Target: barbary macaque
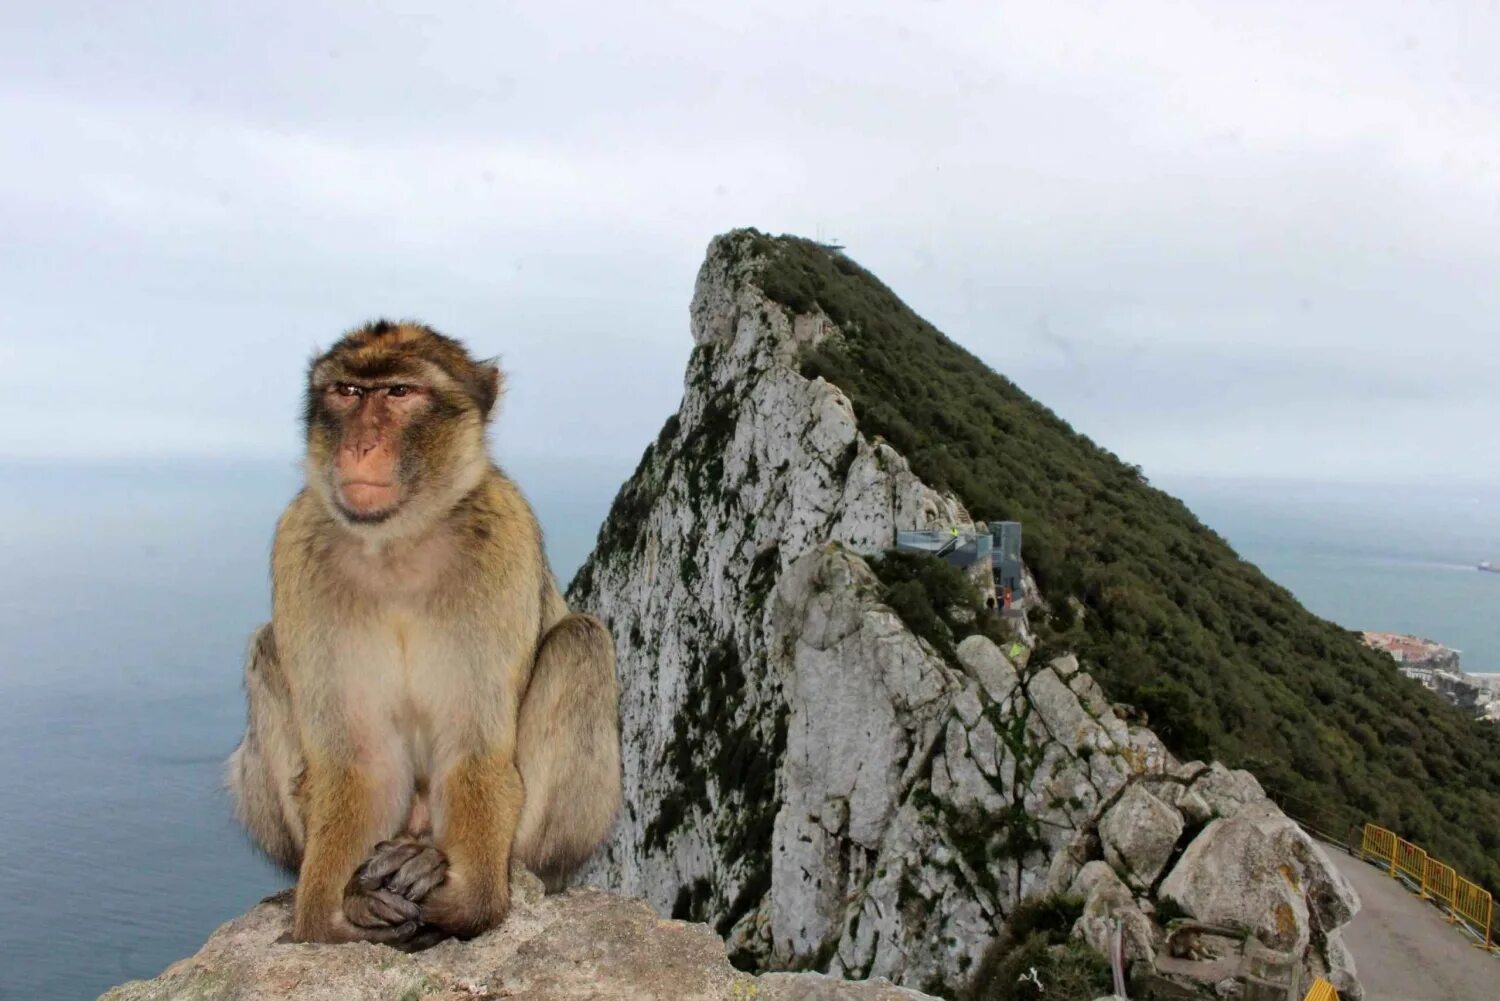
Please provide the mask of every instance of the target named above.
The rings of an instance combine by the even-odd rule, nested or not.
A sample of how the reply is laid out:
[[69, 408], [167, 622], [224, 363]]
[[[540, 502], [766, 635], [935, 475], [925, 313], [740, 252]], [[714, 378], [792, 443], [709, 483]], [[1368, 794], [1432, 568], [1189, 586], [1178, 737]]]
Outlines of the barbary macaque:
[[272, 619], [252, 637], [246, 670], [248, 727], [227, 768], [238, 817], [269, 856], [297, 873], [292, 937], [307, 942], [375, 941], [412, 949], [446, 936], [472, 937], [502, 922], [509, 907], [509, 863], [516, 858], [555, 889], [594, 852], [612, 823], [620, 798], [618, 699], [612, 640], [597, 618], [569, 612], [545, 557], [538, 522], [519, 490], [488, 458], [485, 427], [503, 387], [498, 366], [474, 360], [460, 343], [421, 325], [380, 321], [352, 331], [311, 363], [307, 381], [305, 486], [279, 519], [272, 551]]

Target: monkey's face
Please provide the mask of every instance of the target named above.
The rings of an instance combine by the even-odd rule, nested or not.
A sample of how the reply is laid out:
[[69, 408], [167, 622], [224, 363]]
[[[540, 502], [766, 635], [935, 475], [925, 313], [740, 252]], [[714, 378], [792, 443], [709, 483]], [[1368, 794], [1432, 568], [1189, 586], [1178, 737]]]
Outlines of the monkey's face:
[[306, 420], [308, 435], [307, 471], [309, 485], [339, 519], [352, 527], [415, 525], [444, 512], [478, 483], [488, 462], [484, 441], [484, 422], [500, 388], [496, 366], [473, 362], [459, 344], [420, 326], [376, 324], [349, 335], [314, 363], [309, 377]]
[[[417, 382], [369, 382], [335, 381], [322, 388], [322, 409], [339, 424], [338, 443], [332, 463], [333, 499], [352, 522], [383, 522], [396, 512], [415, 475], [410, 458], [413, 450], [405, 440], [412, 428], [421, 425], [431, 412], [432, 389]], [[408, 458], [405, 476], [402, 469], [403, 451]]]

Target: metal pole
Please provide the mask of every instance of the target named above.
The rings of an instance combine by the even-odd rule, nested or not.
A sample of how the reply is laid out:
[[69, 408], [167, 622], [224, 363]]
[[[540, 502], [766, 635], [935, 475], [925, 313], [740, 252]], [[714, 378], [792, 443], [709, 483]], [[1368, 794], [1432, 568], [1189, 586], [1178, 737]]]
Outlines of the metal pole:
[[1110, 944], [1110, 957], [1113, 979], [1114, 993], [1123, 999], [1129, 998], [1126, 993], [1124, 965], [1123, 931], [1121, 918], [1116, 917], [1114, 921], [1114, 928]]

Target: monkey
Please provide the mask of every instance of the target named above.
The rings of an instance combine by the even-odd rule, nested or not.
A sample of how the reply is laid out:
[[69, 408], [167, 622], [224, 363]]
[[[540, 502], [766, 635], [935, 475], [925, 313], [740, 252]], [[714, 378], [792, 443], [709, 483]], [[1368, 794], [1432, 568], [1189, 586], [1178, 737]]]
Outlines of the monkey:
[[1194, 927], [1182, 927], [1168, 934], [1168, 950], [1170, 955], [1175, 958], [1193, 961], [1202, 961], [1213, 957], [1203, 938], [1202, 929]]
[[539, 523], [517, 486], [488, 458], [487, 425], [504, 385], [498, 364], [473, 359], [463, 344], [419, 323], [380, 321], [350, 331], [309, 365], [303, 414], [305, 483], [278, 520], [271, 552], [272, 615], [250, 640], [245, 669], [248, 725], [225, 767], [237, 817], [266, 855], [296, 875], [291, 936], [301, 942], [370, 941], [414, 949], [446, 936], [469, 938], [500, 924], [509, 910], [509, 862], [519, 860], [555, 891], [591, 856], [613, 823], [621, 795], [617, 680], [612, 638], [598, 618], [570, 612], [545, 557]]

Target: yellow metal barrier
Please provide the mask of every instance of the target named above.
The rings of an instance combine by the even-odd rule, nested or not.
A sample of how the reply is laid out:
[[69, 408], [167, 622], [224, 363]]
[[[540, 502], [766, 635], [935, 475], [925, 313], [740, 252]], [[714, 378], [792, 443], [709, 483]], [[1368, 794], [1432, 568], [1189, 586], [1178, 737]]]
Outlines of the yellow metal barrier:
[[1450, 910], [1454, 909], [1459, 879], [1455, 871], [1449, 866], [1434, 859], [1428, 858], [1421, 889], [1422, 896], [1438, 901]]
[[[1396, 836], [1393, 832], [1373, 824], [1365, 824], [1361, 838], [1360, 855], [1381, 865], [1394, 877], [1408, 876], [1422, 897], [1436, 901], [1448, 912], [1450, 922], [1463, 922], [1487, 950], [1494, 948], [1492, 928], [1493, 900], [1489, 892], [1457, 874], [1453, 868], [1428, 856], [1424, 849]], [[1309, 994], [1307, 1001], [1312, 1001], [1315, 995]]]
[[1312, 983], [1303, 1001], [1338, 1001], [1338, 995], [1331, 983], [1324, 979], [1318, 978]]
[[1398, 837], [1394, 860], [1395, 868], [1393, 875], [1404, 874], [1411, 878], [1419, 888], [1424, 878], [1428, 858], [1425, 850]]
[[1377, 859], [1394, 874], [1398, 838], [1394, 833], [1378, 826], [1367, 823], [1364, 827], [1361, 846], [1361, 855], [1367, 859]]
[[1457, 882], [1453, 908], [1453, 913], [1460, 919], [1471, 925], [1477, 936], [1482, 934], [1484, 947], [1488, 949], [1492, 944], [1491, 922], [1493, 911], [1493, 902], [1491, 894], [1467, 880], [1460, 877]]

